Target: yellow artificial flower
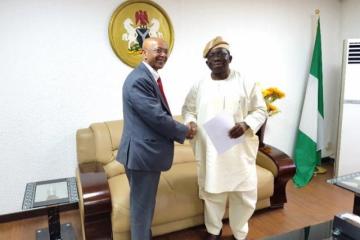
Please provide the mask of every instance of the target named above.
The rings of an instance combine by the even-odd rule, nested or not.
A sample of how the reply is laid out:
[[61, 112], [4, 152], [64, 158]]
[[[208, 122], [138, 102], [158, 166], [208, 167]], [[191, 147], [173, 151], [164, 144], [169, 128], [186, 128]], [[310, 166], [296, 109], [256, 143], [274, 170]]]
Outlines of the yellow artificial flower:
[[264, 98], [270, 95], [271, 95], [271, 91], [268, 89], [262, 91], [262, 96], [263, 94]]
[[269, 116], [271, 116], [281, 111], [274, 105], [270, 103], [268, 104], [267, 105], [267, 110], [269, 114]]
[[279, 112], [281, 111], [276, 107], [276, 106], [272, 104], [275, 100], [280, 99], [285, 97], [285, 93], [279, 89], [275, 87], [271, 87], [262, 91], [262, 94], [266, 103], [269, 116], [271, 116]]

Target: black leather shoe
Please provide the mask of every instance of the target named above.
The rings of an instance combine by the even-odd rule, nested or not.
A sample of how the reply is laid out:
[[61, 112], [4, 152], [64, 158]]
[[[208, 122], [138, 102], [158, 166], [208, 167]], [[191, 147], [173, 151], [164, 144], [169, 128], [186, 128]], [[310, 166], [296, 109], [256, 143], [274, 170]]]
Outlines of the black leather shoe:
[[208, 233], [207, 232], [207, 237], [206, 235], [205, 240], [220, 240], [221, 235], [222, 233], [222, 229], [219, 234], [220, 235], [215, 235]]

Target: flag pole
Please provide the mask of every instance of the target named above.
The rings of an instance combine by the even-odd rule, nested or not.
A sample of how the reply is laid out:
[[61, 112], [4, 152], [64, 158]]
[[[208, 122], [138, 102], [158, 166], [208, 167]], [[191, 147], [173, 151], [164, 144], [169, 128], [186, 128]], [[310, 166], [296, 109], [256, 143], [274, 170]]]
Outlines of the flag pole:
[[[318, 174], [322, 174], [327, 172], [326, 168], [325, 168], [321, 166], [322, 165], [321, 156], [320, 158], [320, 164], [321, 165], [317, 165], [314, 172], [315, 177]], [[318, 20], [320, 16], [320, 11], [319, 9], [315, 9], [315, 14], [317, 18]]]

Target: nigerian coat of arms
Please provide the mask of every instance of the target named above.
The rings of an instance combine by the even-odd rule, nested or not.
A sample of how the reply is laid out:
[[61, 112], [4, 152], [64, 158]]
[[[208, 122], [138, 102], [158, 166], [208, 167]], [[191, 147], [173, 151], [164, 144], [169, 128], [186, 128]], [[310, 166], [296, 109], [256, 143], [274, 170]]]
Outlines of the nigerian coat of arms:
[[134, 21], [135, 19], [135, 24], [131, 18], [126, 18], [123, 23], [126, 33], [123, 33], [121, 37], [122, 40], [127, 42], [128, 49], [128, 53], [132, 55], [136, 55], [141, 54], [142, 46], [144, 40], [149, 37], [156, 37], [163, 38], [163, 33], [159, 31], [160, 27], [160, 22], [157, 18], [152, 18], [149, 22], [149, 16], [146, 10], [139, 10], [135, 12]]

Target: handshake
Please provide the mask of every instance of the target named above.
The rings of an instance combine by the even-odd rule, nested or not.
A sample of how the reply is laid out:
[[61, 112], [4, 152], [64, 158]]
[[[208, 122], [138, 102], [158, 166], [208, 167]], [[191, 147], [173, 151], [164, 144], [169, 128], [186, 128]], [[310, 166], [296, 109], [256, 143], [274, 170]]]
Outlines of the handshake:
[[[239, 122], [241, 123], [236, 123], [234, 127], [230, 129], [229, 133], [228, 134], [230, 138], [237, 138], [243, 135], [245, 132], [249, 127], [245, 122]], [[193, 139], [197, 132], [197, 125], [195, 122], [191, 122], [187, 124], [188, 130], [186, 137], [188, 139]]]
[[197, 124], [195, 122], [191, 122], [187, 124], [188, 130], [187, 135], [186, 133], [186, 138], [189, 139], [193, 139], [197, 132]]

